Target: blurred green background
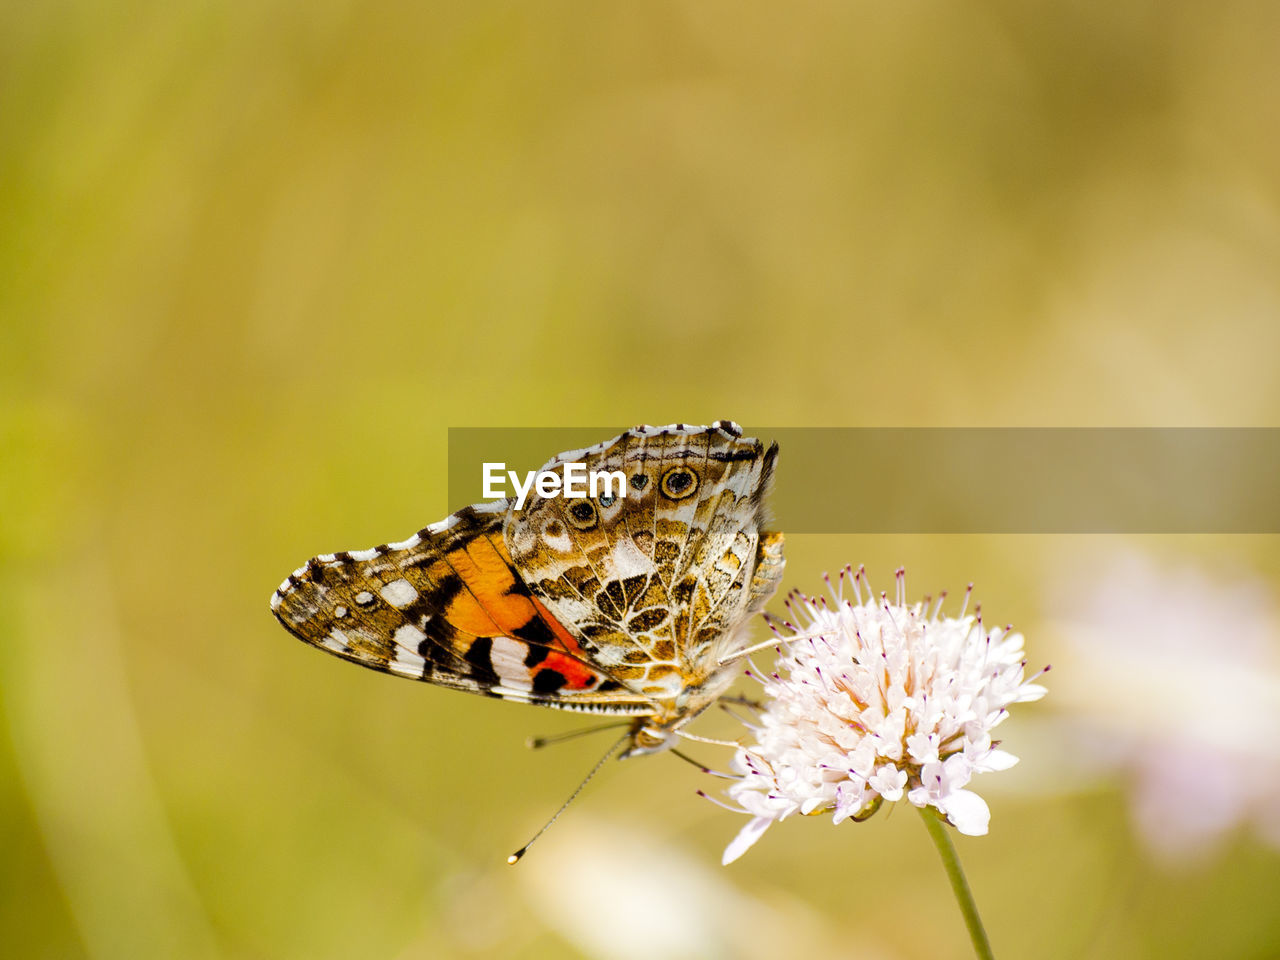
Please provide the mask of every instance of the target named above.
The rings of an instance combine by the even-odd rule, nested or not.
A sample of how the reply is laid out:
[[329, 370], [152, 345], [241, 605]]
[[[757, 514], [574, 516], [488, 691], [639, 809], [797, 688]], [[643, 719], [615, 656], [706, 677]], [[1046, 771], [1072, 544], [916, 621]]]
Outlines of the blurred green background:
[[[447, 427], [739, 421], [750, 429], [811, 425], [1280, 425], [1280, 65], [1280, 4], [1256, 2], [890, 3], [405, 4], [385, 2], [5, 2], [0, 2], [0, 832], [0, 933], [7, 957], [966, 957], [969, 946], [932, 847], [909, 810], [834, 829], [828, 820], [787, 821], [728, 870], [718, 856], [742, 821], [693, 796], [717, 785], [668, 755], [611, 765], [518, 869], [502, 862], [566, 796], [605, 745], [587, 740], [531, 754], [523, 738], [578, 727], [573, 717], [420, 686], [349, 667], [297, 644], [269, 616], [270, 590], [311, 554], [398, 539], [445, 514]], [[792, 537], [786, 586], [817, 591], [821, 571], [863, 562], [881, 586], [905, 563], [913, 595], [976, 581], [985, 612], [1026, 632], [1032, 668], [1052, 661], [1048, 698], [1019, 708], [1001, 731], [1021, 766], [974, 782], [994, 810], [990, 836], [958, 842], [998, 954], [1008, 957], [1280, 956], [1280, 684], [1276, 537]]]

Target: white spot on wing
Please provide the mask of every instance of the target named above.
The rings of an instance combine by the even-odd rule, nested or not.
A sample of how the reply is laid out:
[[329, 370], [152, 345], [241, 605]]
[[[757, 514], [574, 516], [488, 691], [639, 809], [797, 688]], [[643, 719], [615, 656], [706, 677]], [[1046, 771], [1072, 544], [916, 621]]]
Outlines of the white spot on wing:
[[683, 679], [676, 673], [671, 673], [657, 680], [646, 680], [640, 686], [644, 695], [657, 700], [674, 699], [680, 692], [683, 686]]
[[383, 599], [393, 606], [399, 608], [403, 608], [414, 602], [419, 596], [418, 591], [406, 580], [402, 578], [388, 582], [382, 586], [379, 592]]
[[578, 623], [589, 622], [591, 618], [596, 612], [594, 605], [589, 602], [577, 597], [564, 597], [546, 601], [553, 608], [557, 618], [565, 622]]
[[602, 666], [614, 666], [623, 662], [624, 649], [616, 645], [603, 645], [593, 653], [593, 661]]
[[421, 675], [427, 661], [417, 652], [417, 647], [427, 637], [423, 632], [411, 624], [405, 624], [396, 630], [394, 636], [396, 643], [395, 654], [393, 658], [393, 663], [398, 666], [404, 668], [401, 672], [413, 675]]
[[380, 553], [375, 549], [371, 548], [366, 550], [352, 551], [348, 553], [353, 560], [360, 561], [368, 561], [377, 557]]
[[[559, 521], [553, 518], [546, 521], [541, 528], [542, 542], [551, 549], [561, 553], [569, 553], [574, 545], [568, 532]], [[554, 524], [561, 525], [561, 532], [557, 535], [549, 535], [548, 528]]]
[[636, 545], [632, 539], [625, 538], [617, 541], [611, 553], [610, 562], [606, 567], [614, 577], [623, 578], [638, 575], [648, 575], [655, 569], [653, 560], [645, 555]]
[[[493, 695], [506, 699], [518, 702], [529, 702], [531, 690], [528, 688], [518, 688], [507, 685], [500, 684], [490, 688], [487, 692]], [[563, 708], [558, 704], [554, 704], [558, 708]]]
[[390, 544], [388, 545], [390, 549], [403, 551], [413, 549], [421, 543], [420, 536], [416, 533], [404, 541]]
[[425, 633], [412, 624], [405, 624], [396, 629], [393, 640], [399, 645], [414, 650], [426, 637]]
[[507, 637], [493, 637], [490, 652], [491, 666], [502, 682], [503, 686], [526, 691], [532, 689], [530, 669], [523, 663], [529, 649], [526, 643]]
[[357, 593], [354, 599], [357, 604], [366, 605], [372, 602], [374, 598], [372, 593], [366, 591], [362, 591]]

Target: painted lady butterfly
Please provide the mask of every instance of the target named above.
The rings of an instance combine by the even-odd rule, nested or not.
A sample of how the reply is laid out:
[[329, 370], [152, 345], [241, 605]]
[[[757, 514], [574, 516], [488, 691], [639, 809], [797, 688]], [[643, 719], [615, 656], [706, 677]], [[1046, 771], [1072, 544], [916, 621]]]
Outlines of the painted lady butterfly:
[[530, 497], [518, 511], [510, 499], [469, 506], [399, 543], [315, 557], [288, 577], [272, 596], [271, 608], [284, 627], [304, 641], [366, 667], [458, 689], [561, 709], [632, 716], [625, 757], [670, 748], [677, 730], [716, 700], [733, 681], [729, 662], [747, 646], [747, 623], [773, 594], [783, 572], [783, 535], [760, 530], [778, 448], [743, 436], [736, 423], [720, 421], [704, 426], [637, 427], [599, 445], [558, 455], [541, 469], [558, 473], [564, 463], [585, 463], [588, 470], [623, 470], [629, 482], [626, 495], [575, 499]]

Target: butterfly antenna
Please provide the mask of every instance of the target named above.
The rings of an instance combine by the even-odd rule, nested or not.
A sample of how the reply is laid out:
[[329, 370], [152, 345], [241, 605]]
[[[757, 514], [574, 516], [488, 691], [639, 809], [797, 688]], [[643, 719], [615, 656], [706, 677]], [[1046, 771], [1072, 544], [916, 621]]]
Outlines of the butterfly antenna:
[[556, 821], [559, 817], [578, 796], [584, 788], [594, 777], [604, 765], [630, 737], [629, 731], [616, 741], [594, 766], [568, 798], [551, 817], [534, 835], [527, 843], [507, 858], [508, 864], [516, 864], [527, 852], [530, 848]]
[[614, 729], [631, 724], [629, 719], [616, 722], [582, 728], [555, 735], [543, 737], [529, 737], [526, 741], [526, 746], [530, 749], [539, 749], [553, 744], [560, 743], [605, 730]]

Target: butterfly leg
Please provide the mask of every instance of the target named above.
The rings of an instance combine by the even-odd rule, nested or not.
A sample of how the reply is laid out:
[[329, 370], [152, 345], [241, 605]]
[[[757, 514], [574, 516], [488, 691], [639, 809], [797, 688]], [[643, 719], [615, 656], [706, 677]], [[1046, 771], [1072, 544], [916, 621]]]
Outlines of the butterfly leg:
[[670, 748], [670, 752], [680, 759], [698, 768], [702, 773], [725, 779], [739, 779], [736, 775], [729, 774], [710, 768], [688, 755], [675, 748]]

